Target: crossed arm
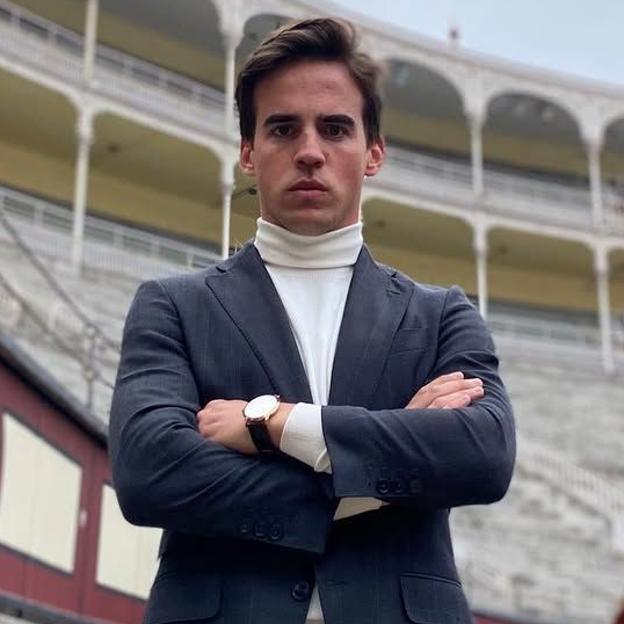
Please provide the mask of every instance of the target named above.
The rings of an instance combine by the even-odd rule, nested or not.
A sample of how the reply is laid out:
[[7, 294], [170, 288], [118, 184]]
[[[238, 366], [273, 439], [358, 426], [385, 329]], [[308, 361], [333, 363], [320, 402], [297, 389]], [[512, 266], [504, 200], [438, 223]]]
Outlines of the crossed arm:
[[[177, 310], [164, 286], [157, 281], [141, 285], [127, 318], [118, 377], [112, 405], [109, 442], [114, 481], [122, 511], [131, 522], [200, 535], [259, 540], [270, 539], [245, 528], [259, 519], [284, 526], [280, 545], [312, 552], [323, 552], [339, 497], [379, 497], [370, 466], [389, 466], [418, 473], [421, 487], [388, 501], [431, 508], [497, 500], [502, 496], [510, 479], [513, 462], [513, 418], [496, 371], [496, 357], [483, 341], [482, 320], [464, 298], [447, 307], [441, 332], [435, 381], [419, 391], [404, 409], [372, 411], [351, 407], [323, 407], [323, 427], [334, 475], [317, 473], [302, 463], [283, 455], [267, 458], [254, 455], [240, 412], [242, 405], [219, 401], [203, 409], [188, 357]], [[446, 375], [457, 371], [484, 381], [485, 393], [480, 396], [478, 381], [470, 393], [465, 378], [449, 379]], [[457, 335], [467, 332], [474, 334], [462, 351], [456, 353]], [[281, 435], [279, 423], [289, 415], [286, 405], [272, 433], [277, 441]], [[236, 418], [225, 417], [229, 408], [236, 411]]]
[[[207, 403], [197, 414], [198, 428], [201, 435], [206, 439], [223, 445], [231, 449], [247, 455], [257, 454], [257, 450], [251, 439], [242, 416], [246, 401], [216, 399]], [[433, 408], [446, 409], [466, 407], [484, 395], [483, 382], [477, 378], [466, 379], [460, 370], [441, 376], [419, 389], [405, 407], [405, 409], [424, 409]], [[286, 423], [295, 405], [281, 402], [279, 409], [267, 422], [267, 429], [274, 445], [279, 448]]]

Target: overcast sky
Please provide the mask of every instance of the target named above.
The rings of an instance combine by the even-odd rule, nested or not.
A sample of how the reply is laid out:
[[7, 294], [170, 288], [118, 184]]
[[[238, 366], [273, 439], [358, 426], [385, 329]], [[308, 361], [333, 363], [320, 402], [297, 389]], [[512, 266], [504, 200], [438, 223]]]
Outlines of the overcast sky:
[[461, 45], [469, 49], [541, 67], [554, 69], [601, 81], [624, 85], [624, 0], [332, 0], [337, 4], [379, 19], [440, 40], [446, 40], [450, 23], [459, 27]]

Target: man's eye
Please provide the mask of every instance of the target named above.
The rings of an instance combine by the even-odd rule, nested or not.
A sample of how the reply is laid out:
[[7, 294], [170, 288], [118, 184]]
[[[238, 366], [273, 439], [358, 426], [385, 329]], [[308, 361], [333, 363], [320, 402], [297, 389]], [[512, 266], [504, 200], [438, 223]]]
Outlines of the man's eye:
[[281, 126], [276, 126], [271, 129], [271, 134], [278, 137], [283, 138], [290, 136], [292, 134], [293, 130], [292, 126], [286, 125], [279, 125]]
[[347, 129], [341, 125], [335, 124], [330, 124], [326, 126], [325, 132], [327, 136], [331, 138], [341, 138], [347, 134]]

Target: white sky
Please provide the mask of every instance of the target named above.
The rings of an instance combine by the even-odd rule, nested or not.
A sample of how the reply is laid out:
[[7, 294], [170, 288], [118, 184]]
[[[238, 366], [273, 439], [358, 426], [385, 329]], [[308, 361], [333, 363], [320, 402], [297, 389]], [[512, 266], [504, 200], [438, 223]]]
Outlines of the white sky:
[[446, 41], [450, 23], [459, 27], [461, 45], [465, 48], [540, 67], [553, 69], [601, 81], [624, 85], [624, 0], [333, 0], [335, 4], [437, 39]]

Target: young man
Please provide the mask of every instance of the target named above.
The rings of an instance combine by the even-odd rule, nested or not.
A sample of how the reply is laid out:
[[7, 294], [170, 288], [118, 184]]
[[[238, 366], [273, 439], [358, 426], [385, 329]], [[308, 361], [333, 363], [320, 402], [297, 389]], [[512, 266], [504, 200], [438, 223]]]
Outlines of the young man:
[[164, 527], [160, 568], [147, 606], [147, 623], [202, 621], [257, 624], [284, 622], [468, 623], [472, 620], [455, 569], [448, 524], [451, 506], [492, 502], [503, 497], [511, 477], [515, 453], [513, 415], [498, 373], [493, 344], [484, 323], [460, 289], [423, 286], [374, 261], [361, 241], [360, 200], [363, 179], [378, 173], [385, 155], [379, 128], [378, 69], [369, 57], [357, 51], [353, 28], [333, 19], [312, 19], [287, 26], [270, 35], [251, 56], [239, 75], [237, 94], [241, 128], [240, 167], [257, 181], [261, 215], [255, 240], [225, 262], [204, 272], [142, 284], [129, 312], [111, 417], [110, 443], [114, 480], [122, 510], [132, 523]]

